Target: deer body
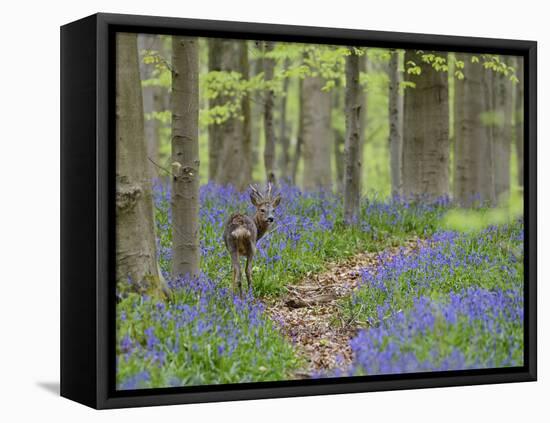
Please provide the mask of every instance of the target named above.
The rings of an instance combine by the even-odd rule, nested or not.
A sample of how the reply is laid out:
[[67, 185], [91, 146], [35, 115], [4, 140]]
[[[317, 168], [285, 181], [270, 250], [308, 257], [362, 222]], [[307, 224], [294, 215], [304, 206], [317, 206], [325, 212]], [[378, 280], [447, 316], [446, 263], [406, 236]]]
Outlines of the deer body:
[[275, 207], [279, 204], [281, 197], [277, 196], [273, 199], [271, 196], [271, 185], [269, 184], [267, 188], [265, 196], [260, 193], [252, 185], [250, 196], [252, 204], [256, 207], [256, 214], [252, 217], [238, 213], [232, 215], [228, 220], [226, 224], [223, 236], [226, 247], [231, 257], [233, 272], [233, 291], [236, 292], [238, 286], [239, 295], [242, 296], [242, 275], [240, 265], [240, 256], [247, 257], [245, 271], [248, 287], [249, 290], [252, 286], [252, 264], [256, 249], [256, 242], [263, 237], [270, 227], [274, 220], [273, 212]]

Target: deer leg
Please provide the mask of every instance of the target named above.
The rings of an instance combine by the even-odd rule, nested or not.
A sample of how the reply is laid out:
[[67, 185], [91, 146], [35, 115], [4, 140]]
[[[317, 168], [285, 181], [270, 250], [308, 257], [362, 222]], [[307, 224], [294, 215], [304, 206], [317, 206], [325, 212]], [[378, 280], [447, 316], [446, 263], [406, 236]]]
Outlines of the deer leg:
[[240, 266], [240, 264], [238, 260], [236, 266], [237, 279], [239, 295], [242, 299], [243, 296], [242, 287], [242, 276]]
[[237, 284], [239, 289], [239, 295], [242, 297], [241, 273], [239, 260], [239, 256], [238, 251], [236, 251], [231, 253], [231, 257], [233, 270], [233, 277], [232, 282], [233, 292], [236, 293], [237, 291]]
[[255, 252], [255, 247], [252, 241], [249, 249], [249, 253], [247, 256], [246, 269], [245, 269], [248, 287], [249, 292], [252, 288], [252, 278], [251, 273], [252, 269], [252, 265]]
[[247, 259], [245, 273], [246, 271], [246, 276], [248, 288], [249, 292], [252, 288], [252, 281], [251, 274], [252, 266], [253, 256], [248, 256]]

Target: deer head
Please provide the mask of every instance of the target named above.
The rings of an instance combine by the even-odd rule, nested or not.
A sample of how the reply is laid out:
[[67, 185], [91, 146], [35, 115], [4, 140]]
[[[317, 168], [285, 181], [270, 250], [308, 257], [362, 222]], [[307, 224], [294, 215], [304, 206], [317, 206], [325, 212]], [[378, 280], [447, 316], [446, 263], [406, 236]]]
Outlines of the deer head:
[[255, 217], [256, 221], [262, 225], [268, 225], [274, 222], [274, 210], [279, 204], [281, 200], [281, 195], [277, 194], [274, 198], [272, 195], [272, 184], [269, 182], [263, 195], [255, 186], [250, 185], [250, 198], [252, 203], [256, 208], [256, 213]]

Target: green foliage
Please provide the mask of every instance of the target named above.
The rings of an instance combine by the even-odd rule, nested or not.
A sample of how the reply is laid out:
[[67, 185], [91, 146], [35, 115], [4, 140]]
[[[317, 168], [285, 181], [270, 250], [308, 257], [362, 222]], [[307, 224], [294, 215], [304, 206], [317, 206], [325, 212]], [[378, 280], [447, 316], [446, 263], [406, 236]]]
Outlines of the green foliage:
[[[521, 298], [523, 290], [523, 222], [515, 219], [508, 224], [487, 228], [482, 232], [459, 234], [446, 233], [420, 246], [420, 253], [409, 257], [399, 256], [382, 264], [380, 268], [366, 275], [364, 283], [352, 298], [344, 300], [341, 305], [348, 318], [363, 327], [377, 327], [395, 315], [405, 316], [405, 322], [415, 314], [414, 320], [409, 321], [409, 333], [414, 333], [412, 327], [424, 325], [416, 320], [425, 317], [427, 310], [422, 310], [422, 301], [426, 300], [448, 306], [454, 300], [454, 305], [450, 307], [452, 314], [458, 309], [457, 299], [469, 292], [474, 293], [470, 301], [485, 301], [474, 294], [491, 296], [491, 292], [503, 295], [513, 301]], [[456, 321], [450, 316], [435, 312], [435, 322], [432, 329], [418, 331], [418, 335], [411, 338], [405, 336], [405, 350], [414, 352], [419, 361], [431, 360], [434, 348], [444, 357], [450, 354], [453, 349], [463, 353], [467, 363], [485, 362], [492, 358], [495, 365], [506, 362], [510, 356], [517, 362], [522, 362], [523, 342], [523, 332], [522, 321], [499, 315], [486, 315], [501, 327], [497, 330], [488, 330], [477, 317], [457, 314]], [[387, 337], [383, 342], [400, 342], [399, 338]], [[383, 276], [378, 280], [375, 272]], [[503, 309], [502, 314], [511, 310]]]
[[[201, 295], [189, 290], [176, 290], [172, 300], [167, 304], [132, 294], [117, 304], [117, 354], [118, 358], [117, 373], [117, 384], [125, 389], [123, 382], [143, 373], [148, 375], [147, 379], [139, 382], [137, 388], [222, 384], [231, 383], [284, 380], [292, 377], [292, 373], [300, 363], [292, 347], [282, 336], [274, 324], [261, 316], [261, 308], [240, 307], [220, 291], [215, 289]], [[198, 315], [189, 317], [197, 311]]]
[[514, 67], [510, 66], [498, 55], [482, 54], [483, 61], [482, 65], [485, 69], [489, 69], [498, 74], [501, 74], [508, 77], [508, 79], [514, 83], [517, 83], [519, 80], [514, 72], [516, 71]]
[[400, 90], [402, 94], [406, 89], [407, 88], [414, 88], [416, 87], [416, 83], [412, 81], [401, 81], [400, 84]]
[[523, 215], [523, 194], [517, 189], [508, 197], [502, 198], [499, 207], [487, 208], [453, 209], [444, 214], [441, 224], [441, 228], [463, 232], [478, 232], [494, 225], [500, 225], [511, 224]]
[[[207, 149], [207, 130], [210, 125], [220, 125], [230, 119], [242, 119], [241, 105], [244, 98], [252, 99], [254, 107], [261, 107], [264, 90], [269, 89], [274, 91], [276, 100], [282, 96], [288, 96], [287, 128], [290, 132], [291, 146], [290, 150], [293, 154], [297, 137], [299, 108], [298, 81], [307, 77], [320, 75], [324, 80], [323, 92], [339, 90], [342, 96], [345, 83], [345, 58], [352, 52], [366, 58], [370, 71], [360, 73], [360, 82], [367, 96], [367, 117], [365, 133], [363, 188], [368, 192], [374, 190], [388, 195], [390, 191], [387, 108], [388, 101], [387, 92], [389, 79], [385, 67], [393, 54], [403, 54], [402, 50], [393, 51], [388, 49], [290, 43], [276, 42], [272, 51], [265, 53], [260, 43], [248, 42], [248, 50], [251, 63], [265, 59], [275, 59], [274, 80], [265, 82], [260, 62], [255, 64], [256, 69], [260, 68], [260, 72], [255, 74], [251, 70], [251, 77], [245, 80], [239, 72], [208, 72], [206, 62], [208, 53], [205, 41], [201, 38], [200, 110], [199, 117], [201, 152], [201, 181], [206, 183], [208, 158]], [[416, 79], [421, 77], [421, 65], [430, 65], [440, 72], [448, 72], [450, 86], [457, 80], [465, 79], [465, 64], [452, 53], [446, 54], [418, 50], [415, 58], [403, 64], [402, 71], [410, 76], [409, 81], [401, 81], [399, 89], [402, 96], [407, 89], [416, 89]], [[147, 77], [142, 83], [144, 87], [154, 86], [170, 92], [171, 78], [168, 36], [164, 41], [166, 45], [162, 51], [142, 50], [139, 55], [148, 68]], [[512, 82], [517, 82], [514, 66], [508, 66], [503, 55], [471, 55], [470, 61], [477, 66], [484, 66], [488, 71], [506, 75]], [[160, 148], [161, 162], [165, 164], [169, 154], [171, 114], [167, 109], [145, 114], [145, 119], [159, 121], [161, 138]], [[342, 134], [345, 130], [344, 110], [332, 108], [332, 129]], [[504, 114], [487, 111], [480, 116], [485, 125], [502, 125]], [[263, 148], [263, 136], [262, 123], [260, 118], [252, 124], [258, 126], [259, 139], [255, 144], [255, 150], [260, 153]], [[253, 175], [256, 179], [264, 177], [259, 160], [254, 166]], [[283, 93], [283, 83], [287, 79], [291, 80], [289, 92]], [[454, 129], [452, 114], [450, 114], [451, 133]], [[274, 113], [277, 122], [279, 110], [276, 106]], [[516, 121], [524, 116], [517, 112]], [[298, 175], [302, 168], [299, 163]]]
[[[460, 80], [464, 80], [464, 62], [456, 59], [455, 55], [450, 53], [442, 55], [433, 53], [426, 53], [421, 50], [415, 51], [421, 62], [431, 65], [437, 72], [448, 72], [451, 66], [454, 70], [454, 76]], [[499, 55], [481, 54], [482, 63], [480, 57], [475, 55], [471, 57], [471, 63], [480, 65], [489, 70], [507, 76], [514, 84], [519, 81], [515, 73], [515, 68], [509, 65]], [[410, 60], [405, 63], [406, 69], [406, 73], [412, 75], [420, 75], [422, 71], [421, 66], [414, 61]], [[453, 61], [453, 66], [450, 65]]]
[[147, 120], [156, 120], [164, 124], [171, 124], [172, 115], [171, 111], [167, 110], [163, 110], [165, 111], [154, 111], [150, 113], [145, 113], [143, 117]]
[[409, 60], [409, 61], [406, 62], [406, 72], [407, 74], [416, 75], [420, 75], [421, 73], [421, 67], [417, 65], [414, 61]]
[[445, 56], [436, 55], [432, 53], [422, 53], [421, 56], [423, 62], [431, 65], [434, 69], [438, 71], [447, 72], [448, 68], [447, 61], [447, 57]]
[[[361, 227], [350, 227], [343, 225], [343, 205], [340, 197], [319, 197], [315, 196], [288, 204], [285, 213], [295, 216], [308, 216], [304, 223], [308, 227], [302, 229], [297, 244], [289, 242], [288, 226], [283, 226], [280, 230], [276, 228], [259, 242], [260, 250], [265, 249], [265, 254], [260, 254], [255, 258], [253, 270], [254, 276], [254, 294], [259, 295], [275, 295], [284, 292], [285, 285], [298, 279], [308, 272], [317, 272], [323, 270], [326, 262], [342, 259], [362, 251], [377, 251], [397, 244], [401, 241], [416, 236], [427, 236], [435, 231], [437, 223], [445, 209], [443, 206], [427, 207], [420, 204], [416, 205], [395, 203], [390, 207], [389, 203], [374, 196], [363, 201], [361, 212]], [[226, 287], [230, 287], [231, 275], [227, 253], [221, 237], [222, 229], [208, 218], [210, 212], [204, 212], [201, 221], [201, 246], [209, 252], [201, 258], [201, 269], [209, 278], [217, 280]], [[157, 203], [155, 215], [157, 223], [157, 235], [161, 250], [169, 250], [171, 246], [171, 229], [168, 222], [169, 202], [165, 199]], [[170, 262], [166, 256], [160, 255], [160, 267], [166, 271], [170, 271]], [[229, 205], [223, 211], [224, 217], [240, 210], [236, 205]], [[207, 200], [201, 206], [207, 210], [217, 208], [215, 201]], [[220, 275], [220, 269], [227, 269], [224, 273]], [[279, 260], [271, 260], [276, 256]]]
[[162, 87], [171, 90], [172, 77], [171, 72], [171, 68], [167, 58], [163, 57], [159, 52], [144, 50], [141, 53], [141, 59], [145, 65], [149, 65], [150, 69], [150, 76], [147, 78], [142, 80], [142, 87]]

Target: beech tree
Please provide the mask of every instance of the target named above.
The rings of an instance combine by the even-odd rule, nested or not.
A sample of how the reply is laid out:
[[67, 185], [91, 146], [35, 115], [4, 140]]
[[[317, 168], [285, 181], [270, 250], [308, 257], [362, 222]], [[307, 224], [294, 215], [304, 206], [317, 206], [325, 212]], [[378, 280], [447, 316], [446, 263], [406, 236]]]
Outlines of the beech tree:
[[493, 150], [489, 125], [483, 121], [483, 114], [490, 109], [489, 78], [491, 73], [473, 60], [471, 54], [457, 53], [455, 58], [464, 64], [463, 73], [463, 79], [457, 79], [455, 83], [455, 102], [454, 106], [455, 114], [455, 145], [454, 198], [461, 205], [468, 206], [477, 201], [494, 203], [493, 164]]
[[446, 72], [436, 70], [431, 63], [426, 63], [415, 50], [406, 50], [405, 57], [405, 63], [414, 63], [421, 74], [407, 73], [407, 82], [414, 84], [414, 88], [407, 88], [405, 92], [404, 105], [403, 154], [403, 193], [407, 196], [417, 197], [422, 196], [436, 197], [447, 196], [449, 192], [449, 130], [448, 107], [448, 81]]
[[481, 173], [485, 187], [483, 193], [479, 193], [482, 202], [491, 205], [496, 205], [495, 174], [495, 93], [496, 76], [490, 71], [485, 70], [482, 75], [482, 92], [485, 97], [485, 110], [482, 114], [481, 121], [486, 130], [486, 141], [478, 147], [480, 148], [479, 154], [484, 154], [488, 173]]
[[[289, 90], [290, 82], [290, 78], [288, 77], [283, 80], [282, 93], [280, 96], [279, 131], [279, 136], [281, 149], [281, 153], [279, 159], [279, 166], [281, 174], [281, 179], [288, 183], [290, 182], [290, 136], [291, 128], [288, 127], [287, 120], [287, 101], [288, 97], [287, 94]], [[290, 62], [287, 58], [284, 63], [284, 70], [289, 67]]]
[[143, 100], [141, 92], [136, 33], [118, 33], [116, 41], [116, 133], [117, 143], [116, 166], [116, 276], [118, 283], [130, 280], [129, 288], [141, 293], [158, 296], [162, 296], [167, 289], [158, 268], [153, 213], [153, 201], [150, 175], [148, 171], [147, 150], [144, 134]]
[[346, 58], [346, 75], [345, 104], [346, 126], [345, 155], [344, 190], [344, 219], [347, 225], [357, 224], [360, 212], [361, 182], [361, 167], [362, 161], [360, 143], [360, 134], [362, 130], [360, 123], [360, 117], [362, 105], [362, 91], [359, 82], [359, 63], [360, 59], [359, 52], [352, 47], [350, 53]]
[[389, 137], [390, 159], [391, 191], [394, 196], [402, 194], [402, 166], [403, 144], [403, 97], [400, 93], [400, 85], [402, 81], [402, 74], [400, 70], [400, 53], [396, 50], [392, 50], [390, 54], [389, 70], [388, 101], [389, 108], [388, 112], [389, 120]]
[[[240, 105], [242, 116], [242, 152], [241, 167], [242, 175], [241, 182], [239, 186], [241, 190], [246, 189], [252, 180], [253, 162], [252, 118], [250, 95], [248, 94], [241, 99]], [[247, 81], [250, 77], [250, 69], [248, 47], [247, 41], [241, 41], [238, 46], [239, 58], [239, 70], [243, 79]]]
[[516, 90], [515, 97], [515, 112], [514, 116], [515, 130], [515, 144], [517, 159], [518, 184], [522, 189], [524, 185], [524, 164], [523, 166], [524, 158], [524, 69], [523, 58], [519, 57], [516, 60], [517, 76], [519, 81], [515, 86]]
[[304, 105], [303, 80], [299, 78], [298, 89], [298, 101], [299, 105], [298, 116], [298, 128], [297, 137], [292, 165], [291, 175], [291, 179], [293, 184], [297, 184], [298, 169], [302, 154], [302, 150], [304, 133], [304, 114], [305, 116]]
[[[209, 179], [211, 180], [215, 179], [217, 170], [219, 166], [218, 159], [223, 141], [222, 137], [223, 135], [222, 126], [218, 124], [210, 124], [208, 127], [208, 171]], [[220, 72], [222, 68], [223, 40], [216, 38], [208, 38], [208, 72]], [[212, 109], [223, 105], [223, 96], [217, 96], [219, 97], [209, 99], [209, 108]]]
[[187, 37], [173, 37], [172, 56], [172, 171], [172, 234], [173, 252], [172, 273], [174, 277], [181, 276], [197, 277], [199, 272], [200, 251], [199, 236], [199, 155], [198, 128], [199, 106], [199, 68], [198, 39]]
[[321, 91], [325, 84], [324, 78], [317, 76], [308, 76], [302, 82], [302, 92], [301, 103], [303, 118], [301, 129], [303, 166], [303, 188], [307, 190], [332, 189], [331, 142], [332, 131], [330, 126], [331, 120], [331, 92]]
[[[494, 127], [493, 133], [494, 153], [494, 172], [495, 194], [497, 201], [501, 201], [510, 191], [510, 161], [513, 135], [512, 120], [514, 108], [513, 95], [513, 84], [506, 74], [500, 73], [494, 74], [494, 117], [493, 121]], [[504, 62], [509, 64], [509, 60], [505, 59]]]
[[[153, 85], [148, 86], [142, 86], [143, 107], [145, 115], [149, 117], [144, 121], [145, 140], [147, 148], [147, 157], [151, 159], [148, 163], [149, 170], [151, 175], [157, 175], [157, 169], [154, 163], [159, 163], [159, 122], [151, 116], [153, 112], [160, 111], [159, 103], [160, 97], [160, 87]], [[138, 34], [137, 38], [138, 48], [138, 52], [150, 50], [160, 51], [161, 40], [159, 35]], [[150, 78], [151, 71], [149, 66], [140, 60], [139, 64], [141, 80], [146, 80]]]
[[[273, 87], [268, 85], [265, 90], [264, 95], [264, 132], [265, 136], [264, 159], [264, 163], [266, 175], [266, 181], [275, 184], [276, 180], [275, 173], [275, 151], [276, 141], [273, 112], [275, 95]], [[266, 84], [270, 84], [273, 79], [275, 61], [269, 57], [264, 57], [263, 61], [264, 77]], [[264, 53], [267, 54], [273, 51], [274, 43], [272, 42], [265, 42], [264, 49]]]
[[[231, 184], [239, 190], [244, 190], [251, 183], [252, 157], [252, 151], [250, 121], [250, 111], [249, 98], [246, 94], [240, 101], [241, 116], [231, 116], [220, 125], [223, 140], [219, 155], [215, 181], [221, 185]], [[222, 70], [228, 72], [236, 72], [244, 79], [248, 79], [249, 68], [248, 61], [248, 53], [246, 41], [222, 40]]]
[[[346, 134], [345, 127], [342, 129], [340, 125], [333, 125], [333, 151], [335, 167], [336, 183], [336, 189], [340, 192], [344, 192], [344, 175], [345, 159], [344, 155]], [[338, 118], [338, 111], [343, 110], [344, 112], [344, 121], [345, 119], [345, 88], [338, 79], [333, 90], [333, 109], [337, 112], [332, 114], [334, 119]]]

